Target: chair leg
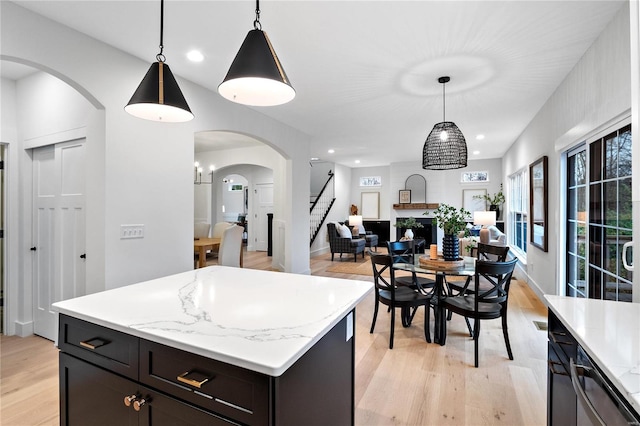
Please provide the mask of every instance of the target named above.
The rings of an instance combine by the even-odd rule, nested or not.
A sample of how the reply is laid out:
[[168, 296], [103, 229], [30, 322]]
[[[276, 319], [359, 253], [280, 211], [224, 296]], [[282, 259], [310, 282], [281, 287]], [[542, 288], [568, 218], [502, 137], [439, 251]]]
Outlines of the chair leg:
[[425, 338], [428, 343], [431, 343], [430, 330], [429, 326], [430, 322], [430, 304], [428, 303], [426, 304], [425, 305], [425, 317], [424, 326], [425, 334]]
[[371, 335], [374, 331], [374, 329], [377, 317], [379, 304], [377, 295], [376, 293], [376, 298], [374, 307], [374, 311], [373, 316], [370, 332]]
[[332, 251], [331, 256], [331, 261], [334, 261], [334, 254]]
[[473, 333], [474, 345], [474, 349], [475, 367], [478, 368], [479, 364], [478, 360], [479, 352], [479, 340], [480, 324], [480, 320], [476, 319], [475, 318], [474, 325]]
[[357, 253], [354, 253], [354, 262], [357, 262]]
[[502, 326], [504, 338], [508, 354], [510, 360], [513, 360], [512, 349], [511, 351], [510, 343], [508, 335], [507, 322], [507, 317], [505, 312], [502, 317]]
[[[473, 337], [473, 331], [468, 318], [466, 317], [465, 316], [465, 321], [469, 331], [470, 337]], [[450, 312], [451, 314], [451, 311]]]
[[390, 337], [390, 341], [389, 348], [392, 349], [393, 349], [394, 334], [395, 322], [395, 308], [392, 308], [391, 311], [391, 322]]

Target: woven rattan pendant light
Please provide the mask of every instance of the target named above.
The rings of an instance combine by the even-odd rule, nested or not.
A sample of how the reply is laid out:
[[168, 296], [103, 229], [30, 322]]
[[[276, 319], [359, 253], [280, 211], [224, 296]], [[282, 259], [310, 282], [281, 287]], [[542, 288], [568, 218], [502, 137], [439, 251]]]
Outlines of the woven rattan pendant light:
[[445, 84], [450, 81], [450, 77], [444, 76], [437, 79], [443, 86], [443, 121], [434, 125], [432, 130], [426, 140], [423, 149], [423, 154], [422, 169], [442, 170], [462, 168], [467, 166], [467, 148], [466, 141], [463, 134], [454, 122], [446, 121], [445, 116]]
[[166, 63], [163, 53], [164, 0], [161, 0], [160, 37], [160, 51], [156, 56], [157, 62], [153, 63], [128, 103], [125, 107], [125, 111], [136, 117], [153, 121], [174, 122], [184, 122], [193, 119], [194, 117], [182, 93], [174, 76]]

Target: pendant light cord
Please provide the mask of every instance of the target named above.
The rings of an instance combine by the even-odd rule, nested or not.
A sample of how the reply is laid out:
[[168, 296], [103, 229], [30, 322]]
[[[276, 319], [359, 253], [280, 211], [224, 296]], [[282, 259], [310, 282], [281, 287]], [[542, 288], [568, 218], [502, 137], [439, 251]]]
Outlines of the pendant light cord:
[[163, 54], [163, 38], [164, 16], [164, 0], [161, 0], [161, 6], [160, 27], [160, 43], [159, 45], [160, 51], [158, 55], [156, 55], [156, 59], [160, 62], [165, 62], [166, 58]]
[[445, 115], [445, 87], [446, 83], [443, 83], [443, 122], [447, 121], [446, 120]]
[[256, 0], [256, 7], [255, 14], [256, 12], [256, 17], [253, 24], [254, 24], [254, 29], [257, 30], [261, 30], [260, 15], [260, 13], [259, 0]]

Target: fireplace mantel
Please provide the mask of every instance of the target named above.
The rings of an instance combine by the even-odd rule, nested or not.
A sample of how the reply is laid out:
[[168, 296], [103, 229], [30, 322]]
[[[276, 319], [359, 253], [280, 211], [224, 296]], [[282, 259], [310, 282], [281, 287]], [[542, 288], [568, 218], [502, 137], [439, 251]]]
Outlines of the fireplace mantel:
[[428, 209], [436, 209], [439, 207], [439, 203], [408, 203], [406, 204], [393, 204], [393, 209], [398, 210], [407, 210]]

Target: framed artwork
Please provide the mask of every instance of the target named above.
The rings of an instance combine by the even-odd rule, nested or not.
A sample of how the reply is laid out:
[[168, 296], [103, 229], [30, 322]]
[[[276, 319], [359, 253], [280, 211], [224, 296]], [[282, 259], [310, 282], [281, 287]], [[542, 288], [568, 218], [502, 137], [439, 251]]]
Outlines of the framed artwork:
[[485, 199], [481, 198], [487, 194], [487, 189], [463, 189], [463, 208], [468, 211], [469, 211], [471, 215], [468, 219], [472, 219], [474, 211], [486, 211], [486, 204]]
[[473, 171], [469, 172], [461, 172], [461, 183], [468, 183], [485, 182], [489, 182], [489, 173], [486, 171]]
[[379, 176], [372, 176], [368, 177], [360, 177], [360, 186], [367, 187], [377, 187], [381, 186], [381, 177]]
[[411, 190], [400, 190], [399, 193], [399, 203], [402, 204], [407, 204], [411, 203]]
[[529, 200], [530, 204], [529, 208], [531, 225], [530, 240], [531, 244], [546, 252], [548, 251], [548, 234], [546, 231], [546, 226], [548, 211], [548, 157], [544, 156], [534, 162], [529, 167], [529, 181], [530, 195]]
[[362, 209], [361, 214], [364, 219], [379, 219], [379, 200], [380, 192], [361, 192], [361, 203]]

